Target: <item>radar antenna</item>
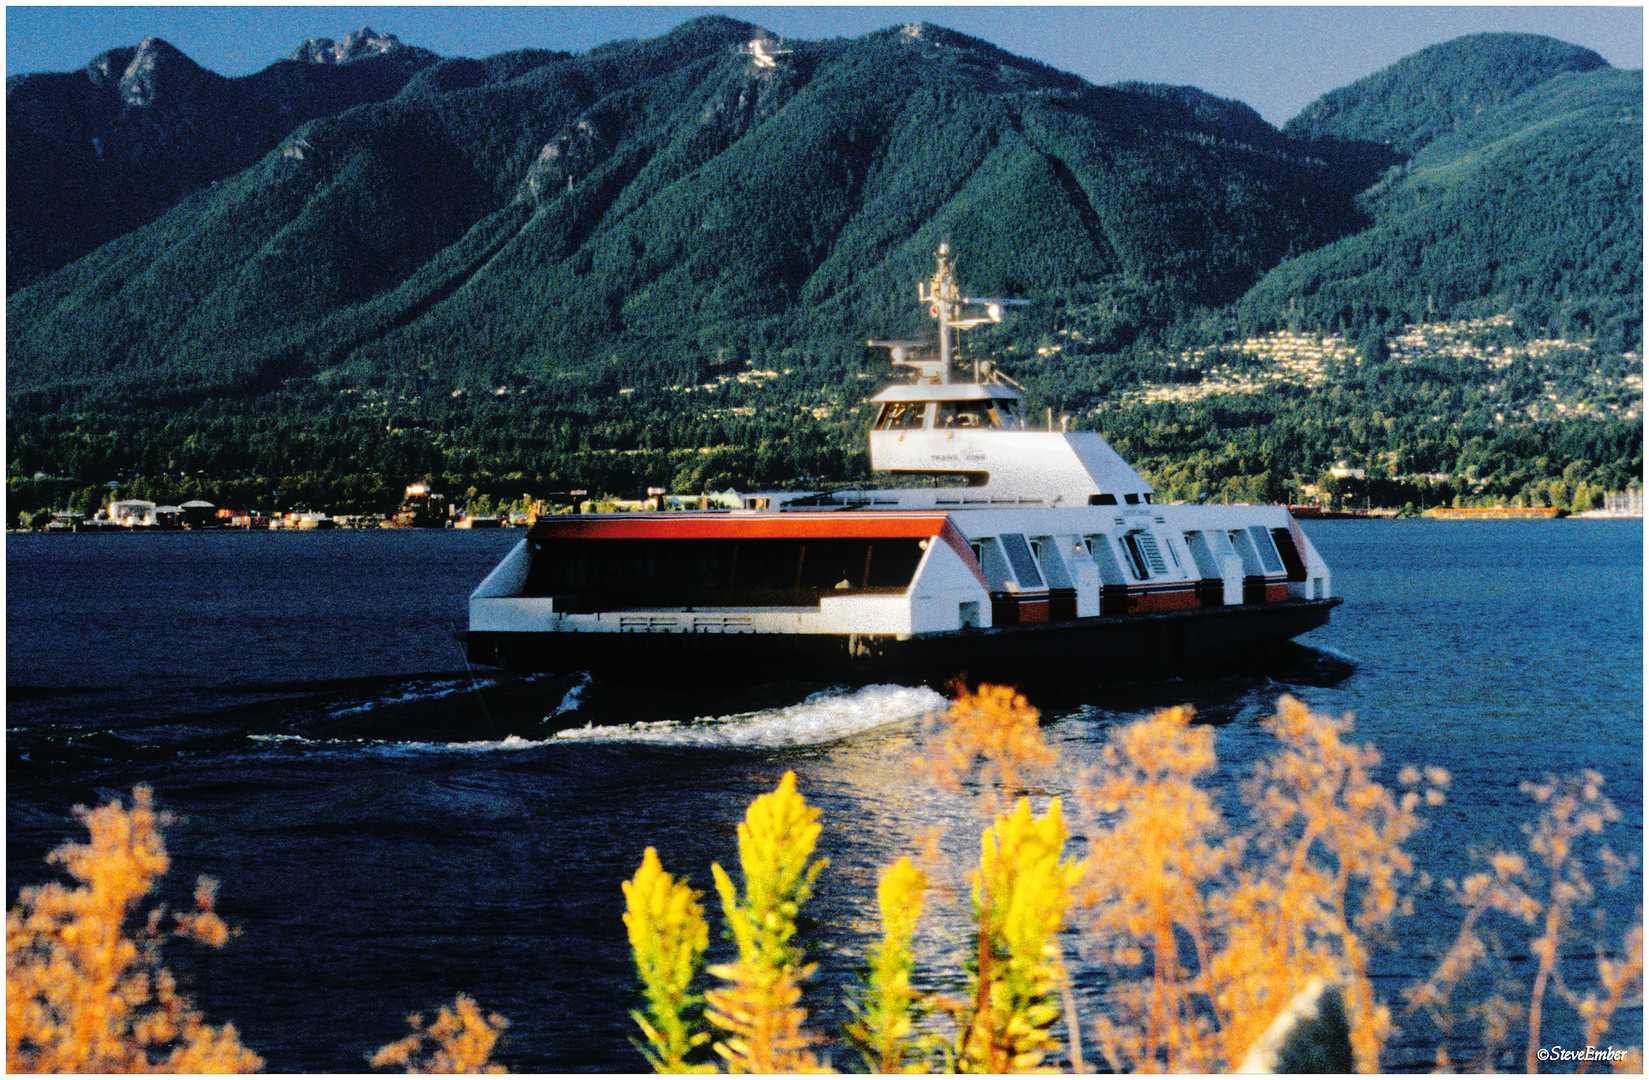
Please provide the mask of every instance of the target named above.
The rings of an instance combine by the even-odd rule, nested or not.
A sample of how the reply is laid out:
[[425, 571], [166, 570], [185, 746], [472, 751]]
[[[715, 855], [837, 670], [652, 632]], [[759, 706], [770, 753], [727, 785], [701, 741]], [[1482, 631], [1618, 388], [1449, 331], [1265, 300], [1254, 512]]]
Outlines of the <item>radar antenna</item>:
[[[941, 242], [937, 253], [935, 274], [928, 283], [919, 286], [919, 299], [928, 306], [928, 313], [938, 323], [940, 352], [938, 359], [938, 383], [949, 383], [953, 354], [953, 330], [967, 329], [987, 323], [1001, 323], [1004, 307], [1028, 305], [1028, 300], [990, 297], [967, 297], [962, 295], [957, 284], [947, 242]], [[985, 308], [982, 314], [968, 315], [966, 308]]]

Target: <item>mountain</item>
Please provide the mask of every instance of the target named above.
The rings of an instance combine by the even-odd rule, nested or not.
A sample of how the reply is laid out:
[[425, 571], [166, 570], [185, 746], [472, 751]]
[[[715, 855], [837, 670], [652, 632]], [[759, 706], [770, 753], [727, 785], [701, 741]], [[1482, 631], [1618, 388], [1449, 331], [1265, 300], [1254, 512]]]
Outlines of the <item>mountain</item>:
[[1265, 125], [1232, 124], [1230, 110], [1199, 110], [1182, 95], [1097, 87], [936, 27], [906, 27], [847, 42], [795, 43], [781, 66], [758, 65], [748, 49], [759, 28], [712, 16], [654, 41], [619, 43], [579, 57], [553, 58], [510, 79], [445, 89], [438, 64], [389, 99], [302, 124], [257, 163], [14, 297], [8, 327], [12, 386], [137, 373], [177, 385], [241, 385], [333, 370], [518, 373], [616, 363], [678, 383], [757, 353], [789, 348], [838, 366], [866, 333], [917, 329], [902, 299], [942, 235], [954, 236], [971, 280], [992, 290], [1135, 303], [1169, 311], [1233, 301], [1281, 258], [1322, 245], [1362, 222], [1333, 172]]
[[207, 71], [158, 37], [98, 55], [81, 72], [16, 75], [7, 81], [7, 290], [13, 291], [153, 219], [184, 198], [254, 163], [301, 122], [394, 95], [414, 74], [438, 60], [433, 54], [364, 28], [340, 43], [318, 38], [299, 48], [293, 57], [252, 75], [232, 80]]
[[1466, 36], [1427, 48], [1383, 70], [1318, 99], [1285, 125], [1284, 132], [1295, 138], [1308, 139], [1361, 140], [1389, 145], [1400, 155], [1411, 155], [1559, 74], [1591, 72], [1610, 66], [1596, 52], [1546, 37], [1513, 33], [1487, 33]]
[[1610, 69], [1596, 54], [1541, 38], [1504, 34], [1469, 38], [1434, 48], [1317, 102], [1286, 128], [1296, 138], [1382, 140], [1407, 152], [1361, 199], [1371, 227], [1277, 266], [1239, 305], [1255, 323], [1288, 309], [1320, 326], [1364, 326], [1431, 317], [1485, 317], [1515, 310], [1525, 323], [1579, 336], [1601, 335], [1614, 350], [1639, 348], [1642, 313], [1642, 73]]
[[[1143, 460], [1196, 459], [1209, 477], [1245, 476], [1261, 492], [1345, 458], [1426, 461], [1431, 474], [1469, 466], [1508, 493], [1580, 467], [1590, 483], [1619, 486], [1632, 467], [1616, 449], [1642, 437], [1610, 412], [1597, 431], [1547, 430], [1485, 452], [1482, 432], [1524, 418], [1548, 376], [1579, 397], [1641, 343], [1641, 77], [1549, 39], [1496, 35], [1450, 42], [1324, 98], [1279, 132], [1246, 106], [1187, 87], [1096, 85], [927, 23], [769, 51], [760, 27], [711, 15], [653, 40], [616, 42], [578, 55], [528, 50], [480, 60], [436, 57], [366, 31], [341, 43], [317, 38], [260, 74], [225, 81], [155, 41], [102, 56], [81, 74], [25, 77], [8, 85], [8, 271], [8, 454], [14, 497], [53, 483], [92, 499], [110, 476], [185, 477], [208, 497], [371, 508], [420, 475], [499, 494], [564, 485], [610, 491], [845, 478], [864, 469], [855, 404], [885, 369], [863, 340], [925, 333], [911, 290], [947, 238], [970, 290], [1034, 300], [1000, 328], [977, 331], [1046, 406], [1094, 415], [1120, 387], [1201, 379], [1172, 353], [1272, 328], [1341, 329], [1364, 341], [1374, 372], [1347, 369], [1303, 399], [1148, 410], [1117, 443]], [[1510, 312], [1524, 337], [1549, 327], [1599, 341], [1560, 354], [1573, 370], [1396, 364], [1381, 359], [1380, 335], [1400, 322]], [[1464, 405], [1445, 388], [1471, 378], [1494, 384]], [[1225, 446], [1184, 443], [1199, 431]]]

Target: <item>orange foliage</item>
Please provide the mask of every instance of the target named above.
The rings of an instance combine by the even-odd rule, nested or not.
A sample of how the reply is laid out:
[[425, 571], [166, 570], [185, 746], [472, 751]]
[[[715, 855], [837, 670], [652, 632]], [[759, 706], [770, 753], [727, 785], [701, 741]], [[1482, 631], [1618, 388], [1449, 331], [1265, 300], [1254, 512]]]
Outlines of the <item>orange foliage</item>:
[[474, 999], [459, 994], [452, 1009], [442, 1006], [436, 1020], [425, 1029], [421, 1015], [413, 1014], [407, 1018], [413, 1033], [399, 1041], [380, 1048], [370, 1061], [374, 1068], [403, 1067], [408, 1074], [502, 1074], [508, 1070], [490, 1062], [490, 1055], [498, 1038], [509, 1024], [497, 1013], [484, 1017]]
[[801, 1003], [801, 980], [813, 974], [812, 964], [792, 971], [748, 956], [712, 969], [725, 985], [706, 991], [707, 1019], [726, 1034], [714, 1045], [730, 1073], [769, 1074], [821, 1073], [832, 1071], [809, 1051], [822, 1040], [804, 1029], [808, 1011]]
[[958, 687], [939, 734], [939, 745], [930, 751], [933, 775], [940, 783], [954, 788], [973, 778], [987, 786], [998, 785], [1009, 790], [1017, 788], [1029, 772], [1052, 765], [1056, 757], [1040, 736], [1039, 713], [1012, 687], [981, 685], [975, 692]]
[[161, 943], [169, 936], [187, 937], [215, 947], [226, 942], [230, 930], [212, 910], [214, 885], [203, 877], [196, 888], [195, 910], [173, 917], [171, 930], [163, 930], [165, 909], [155, 907], [138, 923], [135, 908], [170, 865], [159, 830], [169, 819], [155, 812], [148, 788], [135, 788], [130, 811], [117, 800], [97, 809], [74, 808], [88, 830], [90, 843], [65, 845], [48, 856], [81, 885], [72, 887], [57, 883], [22, 889], [7, 919], [7, 1067], [11, 1072], [150, 1073], [251, 1072], [262, 1066], [260, 1057], [240, 1045], [234, 1026], [208, 1026], [160, 962]]
[[[1482, 1025], [1484, 1049], [1479, 1065], [1487, 1068], [1507, 1040], [1514, 1021], [1525, 1019], [1529, 1031], [1523, 1063], [1527, 1072], [1537, 1072], [1547, 993], [1553, 989], [1576, 1010], [1584, 1026], [1582, 1046], [1600, 1046], [1614, 1014], [1631, 999], [1641, 999], [1643, 966], [1641, 912], [1614, 956], [1598, 948], [1598, 993], [1581, 995], [1565, 986], [1556, 963], [1563, 944], [1579, 917], [1595, 901], [1596, 887], [1579, 851], [1583, 837], [1602, 834], [1608, 824], [1620, 820], [1620, 813], [1602, 793], [1603, 777], [1592, 770], [1578, 776], [1520, 785], [1544, 809], [1535, 825], [1525, 827], [1530, 857], [1498, 850], [1482, 857], [1488, 867], [1448, 886], [1467, 913], [1452, 945], [1428, 980], [1407, 990], [1407, 1012], [1425, 1011], [1445, 1031], [1460, 1012], [1477, 1018]], [[1462, 1007], [1449, 999], [1458, 985], [1475, 969], [1497, 961], [1479, 926], [1497, 917], [1541, 930], [1529, 947], [1537, 966], [1525, 1006], [1498, 992], [1479, 1004]], [[1594, 856], [1605, 879], [1615, 884], [1624, 878], [1628, 862], [1602, 846]], [[1635, 1049], [1617, 1067], [1642, 1060]], [[1501, 983], [1516, 984], [1502, 972]]]
[[1396, 796], [1370, 778], [1381, 757], [1376, 750], [1343, 742], [1350, 722], [1319, 716], [1286, 696], [1266, 727], [1279, 739], [1279, 751], [1259, 763], [1244, 792], [1253, 822], [1244, 832], [1228, 827], [1201, 781], [1216, 768], [1213, 730], [1191, 727], [1189, 709], [1169, 709], [1113, 732], [1101, 768], [1084, 793], [1091, 815], [1090, 934], [1112, 966], [1129, 978], [1112, 993], [1115, 1015], [1096, 1020], [1096, 1035], [1112, 1066], [1141, 1071], [1219, 1071], [1236, 1067], [1271, 1022], [1298, 993], [1317, 979], [1343, 987], [1356, 1062], [1361, 1070], [1377, 1071], [1381, 1048], [1392, 1030], [1388, 1009], [1375, 1001], [1367, 969], [1367, 941], [1382, 935], [1409, 906], [1401, 887], [1413, 869], [1402, 845], [1421, 823], [1414, 811], [1422, 799], [1436, 802], [1447, 774], [1431, 770], [1432, 790]]

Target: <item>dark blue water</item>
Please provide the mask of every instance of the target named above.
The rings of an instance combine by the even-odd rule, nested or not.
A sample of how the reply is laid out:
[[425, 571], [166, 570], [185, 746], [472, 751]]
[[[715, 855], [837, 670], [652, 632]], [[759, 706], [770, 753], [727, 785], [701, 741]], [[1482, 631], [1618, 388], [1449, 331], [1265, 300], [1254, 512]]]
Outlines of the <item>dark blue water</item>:
[[[376, 532], [7, 537], [8, 892], [45, 877], [42, 855], [78, 834], [68, 807], [104, 801], [145, 782], [179, 819], [168, 831], [168, 899], [185, 900], [199, 872], [220, 880], [219, 909], [243, 932], [219, 952], [176, 951], [168, 960], [213, 1022], [232, 1022], [273, 1071], [358, 1072], [373, 1049], [404, 1034], [404, 1017], [468, 994], [512, 1021], [497, 1058], [517, 1072], [642, 1069], [627, 1011], [636, 1004], [618, 891], [651, 843], [669, 869], [708, 890], [710, 862], [737, 863], [734, 826], [749, 801], [794, 768], [806, 798], [824, 811], [823, 850], [832, 859], [812, 906], [821, 976], [809, 1000], [822, 1027], [841, 1016], [835, 1001], [874, 925], [874, 873], [938, 826], [963, 857], [977, 840], [976, 808], [966, 796], [940, 797], [911, 779], [927, 715], [943, 701], [925, 688], [785, 685], [733, 690], [708, 671], [700, 686], [627, 690], [590, 683], [576, 673], [526, 680], [468, 671], [451, 631], [462, 623], [466, 593], [520, 536], [511, 532]], [[1454, 776], [1448, 801], [1409, 847], [1438, 878], [1463, 873], [1471, 847], [1523, 847], [1519, 824], [1534, 817], [1520, 781], [1597, 768], [1624, 817], [1610, 841], [1618, 851], [1642, 854], [1642, 531], [1637, 521], [1551, 522], [1308, 522], [1346, 601], [1304, 654], [1251, 677], [1075, 691], [1043, 701], [1046, 732], [1069, 764], [1051, 792], [1067, 791], [1114, 724], [1183, 701], [1216, 727], [1224, 779], [1237, 780], [1271, 744], [1258, 725], [1284, 692], [1357, 721], [1356, 738], [1379, 746], [1392, 776], [1402, 763], [1443, 765]], [[1457, 916], [1436, 887], [1378, 960], [1381, 992], [1392, 998], [1449, 939]], [[1428, 1068], [1436, 1038], [1410, 1022], [1387, 1056], [1391, 1068]], [[1640, 912], [1641, 877], [1607, 899], [1613, 940]], [[1615, 1046], [1641, 1042], [1641, 1013], [1616, 1020]], [[959, 920], [936, 918], [933, 951], [941, 961]], [[1581, 941], [1567, 960], [1583, 973], [1591, 948]], [[1080, 971], [1084, 998], [1100, 992], [1096, 975]]]

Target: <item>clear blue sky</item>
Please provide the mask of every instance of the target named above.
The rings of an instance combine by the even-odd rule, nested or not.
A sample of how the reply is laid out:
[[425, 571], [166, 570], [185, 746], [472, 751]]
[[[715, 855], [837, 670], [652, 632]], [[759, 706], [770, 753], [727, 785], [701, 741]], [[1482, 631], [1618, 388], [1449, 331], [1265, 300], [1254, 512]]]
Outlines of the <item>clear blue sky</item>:
[[77, 70], [102, 51], [158, 35], [210, 70], [229, 76], [249, 74], [289, 54], [311, 36], [339, 38], [365, 25], [445, 56], [483, 57], [527, 47], [582, 51], [614, 39], [655, 36], [699, 14], [718, 11], [796, 39], [854, 37], [888, 26], [920, 20], [946, 26], [1101, 84], [1130, 80], [1196, 86], [1213, 94], [1245, 102], [1279, 126], [1324, 93], [1379, 70], [1431, 44], [1486, 30], [1544, 34], [1593, 49], [1618, 68], [1642, 69], [1643, 7], [1235, 6], [1194, 7], [1048, 6], [867, 7], [851, 6], [690, 7], [396, 6], [227, 7], [47, 6], [10, 5], [6, 11], [7, 74]]

